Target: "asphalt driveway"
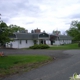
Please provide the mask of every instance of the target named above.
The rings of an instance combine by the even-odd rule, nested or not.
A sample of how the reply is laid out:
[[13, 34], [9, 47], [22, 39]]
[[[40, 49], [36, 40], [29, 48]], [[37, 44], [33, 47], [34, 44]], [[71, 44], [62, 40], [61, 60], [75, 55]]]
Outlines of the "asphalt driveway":
[[60, 59], [65, 58], [71, 56], [67, 54], [63, 54], [63, 51], [65, 50], [28, 50], [14, 49], [0, 49], [0, 52], [4, 52], [5, 55], [16, 55], [14, 54], [19, 55], [48, 55], [56, 58], [57, 59], [62, 58]]
[[6, 55], [19, 54], [28, 54], [26, 55], [31, 54], [46, 55], [53, 56], [57, 59], [56, 60], [46, 65], [30, 71], [28, 72], [23, 73], [11, 76], [6, 77], [6, 78], [0, 80], [69, 80], [69, 77], [73, 75], [73, 73], [77, 72], [79, 75], [80, 71], [80, 50], [65, 50], [67, 51], [61, 50], [11, 50], [5, 49], [7, 50], [0, 49], [1, 52], [3, 50]]

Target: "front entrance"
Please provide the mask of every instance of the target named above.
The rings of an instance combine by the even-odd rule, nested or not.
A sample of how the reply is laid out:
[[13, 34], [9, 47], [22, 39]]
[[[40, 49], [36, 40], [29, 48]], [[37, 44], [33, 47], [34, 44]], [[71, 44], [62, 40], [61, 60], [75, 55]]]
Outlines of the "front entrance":
[[46, 44], [46, 40], [40, 40], [40, 44]]
[[51, 43], [52, 46], [54, 42], [55, 44], [55, 41], [50, 41]]

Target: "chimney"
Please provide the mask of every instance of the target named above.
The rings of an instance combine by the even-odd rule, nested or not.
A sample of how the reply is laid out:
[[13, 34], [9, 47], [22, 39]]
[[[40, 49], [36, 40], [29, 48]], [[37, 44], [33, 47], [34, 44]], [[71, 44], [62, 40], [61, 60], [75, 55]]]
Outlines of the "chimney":
[[41, 33], [41, 30], [37, 28], [37, 29], [34, 30], [35, 33]]
[[25, 33], [28, 33], [28, 30], [25, 30]]
[[34, 30], [31, 30], [31, 33], [34, 33]]

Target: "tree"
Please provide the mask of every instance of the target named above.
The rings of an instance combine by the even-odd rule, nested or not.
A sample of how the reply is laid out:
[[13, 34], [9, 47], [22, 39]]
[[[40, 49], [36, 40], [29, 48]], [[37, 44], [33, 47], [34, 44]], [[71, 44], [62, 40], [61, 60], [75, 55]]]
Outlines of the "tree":
[[3, 46], [7, 43], [11, 41], [12, 39], [9, 38], [10, 34], [11, 36], [13, 32], [15, 32], [25, 30], [25, 29], [16, 25], [13, 25], [7, 26], [7, 24], [1, 20], [1, 13], [0, 16], [0, 45]]
[[68, 28], [70, 29], [66, 31], [68, 35], [72, 36], [74, 41], [80, 41], [80, 21], [72, 21], [71, 24], [70, 28]]
[[11, 39], [9, 37], [10, 34], [12, 34], [10, 30], [5, 22], [1, 22], [0, 25], [0, 42], [1, 46], [5, 45], [8, 41], [9, 43]]
[[[0, 18], [0, 45], [3, 46], [12, 39], [9, 38], [9, 35], [12, 34], [9, 28], [6, 23], [1, 20], [1, 16]], [[1, 14], [0, 13], [0, 15], [1, 15]]]
[[9, 24], [9, 28], [10, 28], [12, 32], [24, 31], [25, 31], [25, 28], [15, 25], [11, 24], [10, 26]]

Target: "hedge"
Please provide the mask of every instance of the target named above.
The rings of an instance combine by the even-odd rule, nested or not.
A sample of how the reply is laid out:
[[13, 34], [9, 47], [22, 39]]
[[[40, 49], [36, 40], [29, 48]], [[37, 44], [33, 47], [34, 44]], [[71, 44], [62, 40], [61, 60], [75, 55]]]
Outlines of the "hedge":
[[44, 44], [38, 44], [40, 45], [36, 44], [34, 45], [29, 47], [29, 49], [46, 49], [50, 48], [48, 45]]

